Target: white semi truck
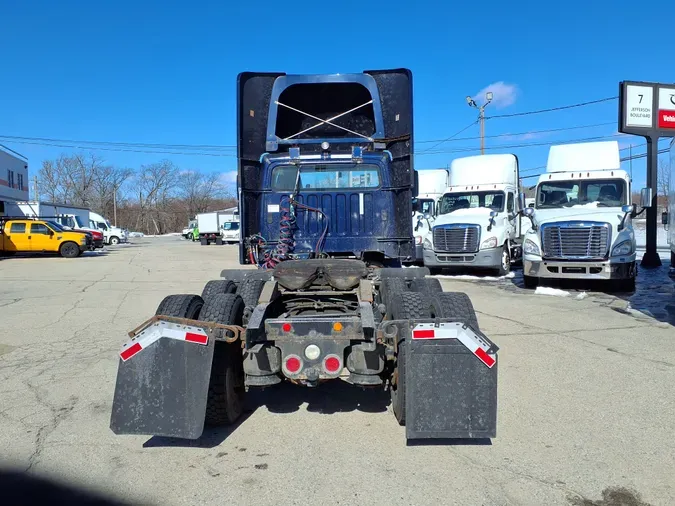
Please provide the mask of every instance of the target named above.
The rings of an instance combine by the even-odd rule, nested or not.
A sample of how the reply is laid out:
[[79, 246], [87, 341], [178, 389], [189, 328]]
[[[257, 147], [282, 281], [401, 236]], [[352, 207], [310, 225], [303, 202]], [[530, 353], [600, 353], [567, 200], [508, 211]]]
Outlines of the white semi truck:
[[526, 287], [534, 288], [543, 278], [603, 280], [610, 281], [620, 290], [631, 291], [635, 288], [636, 266], [636, 243], [631, 221], [636, 209], [631, 203], [631, 180], [626, 171], [620, 169], [619, 147], [616, 141], [551, 146], [546, 171], [540, 176], [537, 184], [535, 208], [526, 208], [524, 214], [532, 220], [524, 241], [524, 282]]
[[495, 154], [467, 157], [454, 160], [451, 165], [449, 186], [439, 202], [436, 216], [431, 233], [427, 234], [423, 242], [424, 265], [434, 272], [442, 268], [477, 268], [492, 269], [502, 276], [510, 271], [511, 264], [522, 256], [522, 232], [521, 221], [526, 222], [521, 213], [518, 158], [511, 154]]
[[111, 225], [109, 221], [97, 213], [89, 211], [89, 221], [90, 227], [96, 230], [100, 230], [104, 235], [105, 241], [107, 244], [114, 245], [121, 243], [126, 243], [128, 240], [128, 230]]
[[413, 233], [415, 240], [416, 263], [422, 264], [423, 260], [423, 241], [425, 236], [429, 233], [436, 215], [436, 210], [437, 204], [447, 188], [449, 184], [449, 169], [429, 169], [427, 170], [418, 170], [418, 193], [417, 197], [413, 199]]

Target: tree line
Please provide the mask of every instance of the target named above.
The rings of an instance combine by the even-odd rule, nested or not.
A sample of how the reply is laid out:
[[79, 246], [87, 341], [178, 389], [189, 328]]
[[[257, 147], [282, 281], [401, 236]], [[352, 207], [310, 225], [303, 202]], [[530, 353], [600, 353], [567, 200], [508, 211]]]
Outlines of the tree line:
[[118, 226], [147, 234], [160, 234], [179, 231], [198, 213], [236, 206], [236, 200], [223, 178], [223, 174], [190, 169], [186, 171], [167, 159], [135, 169], [110, 165], [96, 153], [77, 153], [69, 155], [64, 154], [54, 160], [44, 160], [39, 171], [37, 189], [39, 200], [76, 206], [86, 207], [106, 217]]

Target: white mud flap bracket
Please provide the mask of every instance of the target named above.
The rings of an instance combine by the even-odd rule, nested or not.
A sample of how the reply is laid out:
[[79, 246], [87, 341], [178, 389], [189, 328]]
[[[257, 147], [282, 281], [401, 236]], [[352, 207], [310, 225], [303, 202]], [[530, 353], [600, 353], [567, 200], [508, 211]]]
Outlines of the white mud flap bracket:
[[420, 439], [443, 438], [451, 439], [480, 438], [496, 437], [497, 398], [497, 347], [486, 337], [463, 323], [437, 321], [431, 322], [409, 322], [405, 338], [406, 346], [405, 381], [406, 399], [406, 439]]
[[[132, 339], [121, 349], [110, 427], [115, 434], [140, 434], [195, 439], [199, 438], [203, 431], [215, 340], [209, 330], [198, 326], [162, 320], [163, 317], [156, 317], [144, 328], [136, 333]], [[195, 324], [200, 322], [183, 320]]]

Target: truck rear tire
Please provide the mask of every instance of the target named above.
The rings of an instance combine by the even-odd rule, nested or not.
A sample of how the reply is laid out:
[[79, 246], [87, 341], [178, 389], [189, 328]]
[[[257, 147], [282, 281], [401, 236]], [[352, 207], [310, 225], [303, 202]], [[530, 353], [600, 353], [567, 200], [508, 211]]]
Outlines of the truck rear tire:
[[215, 241], [216, 245], [223, 245], [223, 239], [220, 237], [216, 238]]
[[208, 239], [206, 237], [202, 237], [201, 239], [200, 237], [200, 242], [202, 246], [204, 245], [208, 245], [209, 243]]
[[443, 289], [441, 284], [439, 280], [435, 278], [414, 278], [411, 282], [410, 289], [415, 292], [430, 294], [428, 295], [434, 294], [443, 293]]
[[392, 314], [391, 306], [393, 301], [393, 297], [397, 294], [411, 291], [406, 280], [401, 277], [386, 277], [381, 280], [379, 291], [381, 304], [384, 304], [387, 309], [387, 314]]
[[62, 257], [67, 258], [77, 258], [80, 254], [80, 248], [76, 243], [68, 241], [61, 244], [59, 249], [59, 253]]
[[525, 288], [530, 289], [536, 289], [539, 283], [539, 282], [538, 278], [530, 276], [524, 275], [523, 278]]
[[467, 294], [460, 292], [447, 292], [433, 295], [437, 301], [440, 308], [442, 318], [450, 319], [453, 321], [458, 321], [468, 325], [477, 331], [480, 330], [476, 314], [471, 301]]
[[[392, 319], [399, 320], [407, 320], [419, 318], [430, 318], [435, 317], [438, 309], [437, 305], [425, 294], [414, 292], [395, 293], [391, 298], [391, 309]], [[405, 425], [405, 372], [406, 352], [405, 339], [400, 339], [397, 344], [396, 357], [397, 359], [394, 374], [397, 380], [391, 385], [390, 392], [393, 413], [396, 419], [400, 425]]]
[[257, 306], [259, 298], [265, 284], [265, 280], [255, 279], [245, 279], [239, 283], [236, 293], [242, 297], [246, 308], [254, 308]]
[[155, 314], [173, 317], [191, 319], [195, 320], [199, 318], [200, 312], [205, 301], [199, 295], [185, 294], [178, 294], [176, 295], [170, 295], [164, 298], [158, 307]]
[[[211, 426], [220, 426], [233, 424], [240, 417], [243, 411], [245, 392], [243, 362], [243, 356], [240, 340], [233, 343], [218, 341], [215, 344], [207, 401], [205, 424]], [[215, 294], [206, 300], [200, 316], [202, 321], [241, 326], [243, 317], [244, 303], [240, 295], [229, 294]]]
[[218, 280], [212, 280], [207, 283], [204, 288], [202, 292], [201, 297], [205, 300], [215, 294], [219, 294], [236, 293], [237, 287], [235, 283], [231, 281], [224, 279], [220, 279]]

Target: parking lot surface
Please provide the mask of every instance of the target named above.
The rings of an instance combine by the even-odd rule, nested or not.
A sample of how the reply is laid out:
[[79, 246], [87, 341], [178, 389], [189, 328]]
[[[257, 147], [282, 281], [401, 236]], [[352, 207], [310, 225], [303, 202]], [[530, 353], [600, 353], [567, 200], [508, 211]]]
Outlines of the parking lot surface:
[[130, 503], [169, 505], [216, 504], [353, 504], [564, 505], [675, 504], [675, 336], [672, 283], [665, 268], [640, 273], [637, 294], [610, 294], [567, 287], [553, 296], [522, 289], [519, 275], [504, 280], [441, 277], [446, 290], [467, 292], [472, 297], [482, 331], [500, 346], [498, 436], [480, 444], [406, 444], [404, 434], [392, 415], [387, 393], [332, 382], [311, 390], [286, 385], [249, 395], [247, 416], [234, 428], [206, 432], [201, 441], [189, 442], [138, 436], [115, 436], [108, 427], [119, 351], [128, 331], [152, 315], [163, 296], [174, 293], [200, 293], [205, 281], [217, 278], [222, 268], [238, 267], [235, 246], [202, 246], [175, 237], [134, 239], [134, 243], [72, 260], [50, 257], [0, 259], [0, 453], [3, 465], [43, 476], [52, 476]]

